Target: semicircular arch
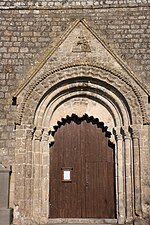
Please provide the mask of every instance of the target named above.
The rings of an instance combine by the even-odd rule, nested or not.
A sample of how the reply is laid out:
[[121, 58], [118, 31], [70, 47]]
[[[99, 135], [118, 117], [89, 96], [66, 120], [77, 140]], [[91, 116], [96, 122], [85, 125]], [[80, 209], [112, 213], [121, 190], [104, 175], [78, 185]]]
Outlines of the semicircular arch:
[[32, 106], [31, 111], [37, 112], [37, 105], [39, 106], [45, 97], [46, 98], [50, 94], [56, 89], [60, 86], [63, 87], [67, 84], [68, 85], [68, 93], [72, 85], [82, 82], [81, 88], [87, 86], [88, 88], [92, 85], [98, 86], [106, 89], [116, 95], [118, 99], [122, 101], [125, 106], [125, 110], [129, 113], [127, 113], [130, 118], [130, 123], [138, 124], [142, 123], [142, 118], [144, 123], [147, 119], [146, 114], [144, 110], [144, 105], [138, 94], [138, 90], [122, 78], [121, 75], [116, 74], [114, 71], [109, 71], [108, 69], [96, 66], [97, 65], [87, 65], [89, 64], [83, 65], [82, 64], [77, 66], [75, 65], [63, 67], [44, 75], [44, 76], [39, 78], [36, 84], [33, 82], [25, 93], [22, 102], [19, 106], [19, 111], [18, 116], [17, 123], [20, 124], [23, 116], [28, 110], [29, 102], [33, 101], [39, 103], [35, 105], [31, 104]]
[[[57, 88], [53, 88], [52, 87], [53, 91], [49, 90], [45, 93], [45, 97], [41, 101], [37, 108], [34, 121], [34, 125], [39, 127], [43, 127], [52, 126], [59, 120], [61, 116], [70, 115], [74, 113], [79, 116], [80, 116], [86, 113], [89, 115], [93, 115], [99, 118], [104, 120], [109, 117], [109, 120], [112, 120], [111, 127], [128, 125], [132, 123], [132, 120], [128, 104], [123, 97], [120, 99], [121, 94], [116, 90], [112, 91], [113, 88], [110, 87], [104, 83], [98, 84], [95, 80], [93, 81], [89, 79], [89, 82], [86, 81], [85, 77], [78, 77], [78, 81], [74, 79], [70, 80], [65, 84], [61, 84], [57, 85]], [[76, 108], [76, 102], [79, 105]], [[84, 105], [84, 101], [88, 101], [85, 103]]]

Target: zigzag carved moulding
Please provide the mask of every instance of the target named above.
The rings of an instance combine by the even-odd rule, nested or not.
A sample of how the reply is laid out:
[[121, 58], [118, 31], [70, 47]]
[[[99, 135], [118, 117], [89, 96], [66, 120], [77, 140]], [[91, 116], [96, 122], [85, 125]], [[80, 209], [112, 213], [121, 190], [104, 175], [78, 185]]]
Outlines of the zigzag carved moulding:
[[69, 122], [69, 123], [73, 121], [78, 121], [78, 123], [80, 123], [84, 121], [84, 120], [97, 125], [99, 128], [103, 129], [103, 133], [104, 131], [106, 136], [110, 138], [111, 136], [111, 132], [109, 131], [107, 126], [105, 126], [105, 124], [101, 121], [99, 121], [99, 118], [95, 118], [92, 116], [88, 116], [88, 114], [85, 114], [81, 117], [76, 114], [72, 114], [71, 116], [67, 115], [66, 117], [62, 118], [60, 119], [62, 120], [57, 121], [57, 124], [54, 124], [52, 130], [49, 131], [49, 136], [54, 138], [50, 139], [49, 145], [50, 144], [51, 144], [55, 142], [55, 134], [60, 127], [65, 125], [65, 124]]
[[[25, 89], [23, 100], [22, 102], [18, 103], [18, 114], [16, 122], [16, 124], [20, 125], [22, 120], [23, 115], [24, 113], [25, 105], [33, 91], [35, 90], [37, 86], [47, 78], [53, 80], [52, 84], [56, 84], [66, 79], [63, 75], [58, 80], [56, 76], [51, 76], [54, 74], [59, 73], [63, 73], [63, 72], [67, 73], [67, 79], [72, 78], [81, 76], [83, 77], [86, 71], [86, 76], [94, 78], [94, 77], [99, 79], [99, 80], [107, 82], [107, 83], [112, 85], [112, 82], [115, 86], [115, 88], [120, 89], [129, 103], [130, 107], [134, 110], [136, 101], [139, 106], [139, 111], [135, 113], [138, 117], [141, 112], [142, 116], [143, 124], [150, 124], [149, 120], [148, 119], [142, 97], [140, 93], [136, 87], [132, 85], [132, 82], [126, 75], [119, 72], [111, 69], [105, 66], [106, 65], [101, 65], [96, 63], [88, 62], [77, 62], [75, 63], [70, 63], [53, 68], [52, 70], [45, 73], [42, 76], [38, 77], [30, 82]], [[125, 85], [132, 91], [130, 91], [132, 96], [128, 96], [126, 93], [124, 89], [124, 85]], [[110, 75], [106, 77], [102, 71], [108, 74]], [[82, 70], [82, 73], [78, 73], [81, 72]], [[50, 85], [49, 88], [51, 88]], [[47, 91], [46, 89], [45, 92]]]

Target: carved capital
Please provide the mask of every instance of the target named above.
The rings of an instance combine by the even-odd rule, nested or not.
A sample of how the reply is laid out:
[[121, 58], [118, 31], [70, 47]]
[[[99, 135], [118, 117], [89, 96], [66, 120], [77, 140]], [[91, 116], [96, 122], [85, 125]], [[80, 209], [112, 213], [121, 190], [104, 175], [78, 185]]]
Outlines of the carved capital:
[[124, 126], [121, 128], [121, 132], [123, 136], [124, 141], [125, 140], [127, 139], [131, 139], [131, 138], [128, 126]]
[[43, 133], [43, 129], [41, 130], [35, 130], [34, 136], [34, 140], [41, 140], [42, 138]]
[[116, 141], [122, 140], [121, 128], [119, 127], [117, 127], [113, 129], [113, 132], [115, 136]]
[[49, 139], [49, 135], [47, 131], [44, 131], [42, 135], [42, 141], [48, 141]]
[[130, 132], [133, 139], [139, 139], [139, 131], [137, 127], [131, 126], [130, 127]]
[[53, 143], [55, 140], [53, 136], [52, 135], [51, 133], [49, 136], [49, 144]]
[[34, 135], [34, 130], [33, 129], [31, 130], [26, 130], [26, 139], [28, 139], [32, 140]]

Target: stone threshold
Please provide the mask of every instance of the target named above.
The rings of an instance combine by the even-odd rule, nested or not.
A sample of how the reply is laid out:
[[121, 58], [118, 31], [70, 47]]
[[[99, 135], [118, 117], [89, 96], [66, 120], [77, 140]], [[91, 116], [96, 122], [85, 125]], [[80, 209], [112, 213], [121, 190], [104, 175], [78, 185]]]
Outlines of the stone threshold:
[[97, 224], [110, 225], [117, 224], [117, 219], [92, 219], [88, 218], [90, 219], [85, 218], [87, 219], [75, 218], [76, 219], [72, 218], [67, 219], [69, 218], [67, 218], [63, 219], [65, 218], [61, 218], [57, 219], [50, 219], [46, 222], [48, 222], [47, 225], [58, 225], [56, 224], [61, 225], [61, 224], [64, 225], [68, 224], [77, 225], [82, 225]]

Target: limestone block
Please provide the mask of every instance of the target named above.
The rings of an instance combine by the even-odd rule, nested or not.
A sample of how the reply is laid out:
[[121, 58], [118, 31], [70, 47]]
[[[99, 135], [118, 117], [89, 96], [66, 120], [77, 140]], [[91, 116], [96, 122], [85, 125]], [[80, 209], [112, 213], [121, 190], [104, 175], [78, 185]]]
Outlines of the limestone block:
[[9, 174], [11, 170], [10, 167], [5, 168], [1, 163], [0, 165], [0, 191], [1, 189], [0, 194], [0, 209], [3, 208], [3, 209], [8, 208], [9, 190], [9, 178], [10, 174]]
[[0, 225], [10, 225], [12, 218], [12, 209], [0, 209]]
[[9, 182], [11, 169], [9, 165], [9, 167], [4, 167], [1, 163], [0, 166], [0, 225], [10, 225], [12, 216], [12, 209], [8, 209], [9, 205], [8, 206], [9, 198]]

